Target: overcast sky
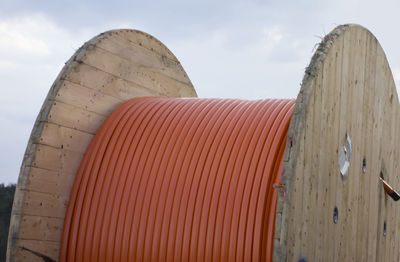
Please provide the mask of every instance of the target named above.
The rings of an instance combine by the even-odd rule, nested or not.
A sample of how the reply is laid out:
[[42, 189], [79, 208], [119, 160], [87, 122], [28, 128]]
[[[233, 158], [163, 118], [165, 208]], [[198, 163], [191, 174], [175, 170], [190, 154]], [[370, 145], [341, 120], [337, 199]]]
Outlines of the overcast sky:
[[276, 97], [293, 98], [297, 96], [305, 68], [310, 60], [314, 46], [338, 24], [355, 23], [365, 26], [377, 37], [386, 53], [398, 87], [400, 82], [400, 37], [398, 33], [400, 22], [400, 1], [337, 0], [333, 1], [260, 1], [214, 1], [209, 0], [195, 1], [131, 1], [86, 1], [0, 0], [0, 122], [2, 126], [0, 136], [0, 182], [16, 183], [24, 152], [36, 117], [51, 85], [64, 64], [75, 51], [86, 41], [98, 34], [111, 29], [124, 28], [138, 29], [151, 34], [163, 42], [180, 60], [200, 97], [227, 97], [252, 99]]

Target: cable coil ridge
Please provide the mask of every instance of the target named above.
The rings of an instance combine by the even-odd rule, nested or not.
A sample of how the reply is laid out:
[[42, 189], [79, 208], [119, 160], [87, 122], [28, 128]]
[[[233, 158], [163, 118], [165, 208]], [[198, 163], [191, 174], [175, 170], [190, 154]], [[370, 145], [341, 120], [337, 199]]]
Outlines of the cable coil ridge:
[[233, 99], [185, 99], [177, 98], [145, 97], [131, 99], [117, 108], [104, 123], [90, 143], [75, 179], [66, 213], [60, 252], [60, 261], [215, 261], [272, 260], [277, 193], [273, 185], [279, 182], [288, 129], [295, 102], [293, 99], [272, 99], [252, 101]]

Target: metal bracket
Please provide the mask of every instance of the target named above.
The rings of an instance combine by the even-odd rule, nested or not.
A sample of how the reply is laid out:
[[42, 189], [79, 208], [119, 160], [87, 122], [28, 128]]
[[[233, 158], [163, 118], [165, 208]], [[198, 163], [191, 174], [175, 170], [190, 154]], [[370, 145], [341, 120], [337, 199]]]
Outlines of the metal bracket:
[[340, 173], [341, 173], [344, 180], [346, 180], [348, 176], [348, 172], [350, 164], [350, 159], [352, 152], [352, 144], [351, 139], [348, 133], [346, 131], [346, 139], [345, 143], [342, 148], [341, 151], [339, 158], [339, 163], [338, 161], [339, 167]]

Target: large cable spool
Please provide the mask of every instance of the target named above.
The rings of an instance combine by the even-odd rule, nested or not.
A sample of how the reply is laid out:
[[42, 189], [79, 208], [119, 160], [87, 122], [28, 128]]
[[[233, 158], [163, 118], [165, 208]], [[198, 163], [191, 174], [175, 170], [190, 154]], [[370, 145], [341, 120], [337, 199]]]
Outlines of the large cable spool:
[[[182, 203], [165, 185], [163, 178], [177, 184], [177, 195], [192, 194], [178, 174], [185, 174], [191, 178], [191, 172], [171, 172], [188, 168], [197, 157], [193, 154], [180, 154], [176, 152], [196, 152], [207, 144], [187, 150], [189, 138], [197, 134], [193, 125], [201, 125], [200, 116], [220, 102], [219, 111], [211, 115], [218, 117], [229, 111], [232, 119], [248, 113], [247, 120], [258, 125], [272, 116], [260, 113], [269, 108], [271, 100], [257, 101], [157, 98], [147, 96], [182, 97], [195, 96], [194, 89], [176, 58], [158, 40], [138, 31], [114, 31], [103, 34], [87, 43], [67, 64], [53, 86], [33, 130], [22, 167], [14, 204], [9, 238], [8, 257], [9, 261], [106, 260], [118, 261], [120, 257], [149, 260], [236, 259], [240, 260], [311, 261], [400, 261], [399, 206], [384, 190], [380, 177], [396, 189], [400, 187], [399, 163], [399, 103], [392, 75], [385, 55], [377, 40], [368, 30], [356, 25], [346, 25], [338, 27], [325, 37], [317, 49], [305, 74], [300, 92], [292, 109], [286, 112], [292, 119], [278, 122], [285, 126], [289, 125], [287, 132], [277, 132], [278, 136], [274, 171], [262, 173], [270, 182], [260, 194], [277, 196], [277, 202], [263, 201], [265, 212], [254, 212], [256, 218], [242, 220], [239, 201], [230, 200], [232, 206], [225, 206], [211, 196], [215, 194], [228, 195], [229, 184], [220, 179], [207, 198], [196, 199], [193, 203], [213, 203], [204, 215], [207, 219], [179, 221], [192, 209], [203, 214], [195, 205]], [[238, 133], [248, 134], [230, 144], [220, 136], [221, 142], [212, 144], [207, 152], [216, 156], [210, 167], [223, 167], [224, 148], [252, 145], [255, 131], [239, 121], [214, 122], [214, 128], [223, 131], [225, 125], [238, 123]], [[136, 157], [147, 161], [134, 162], [145, 171], [126, 175], [127, 164], [118, 157], [131, 149], [122, 137], [132, 131], [136, 134], [143, 132], [153, 139], [141, 139], [133, 134], [131, 138], [144, 148]], [[268, 225], [275, 223], [274, 230], [258, 232], [248, 238], [240, 236], [247, 229], [240, 222], [234, 227], [225, 226], [218, 214], [231, 211], [232, 222], [266, 218]], [[139, 206], [149, 205], [147, 209], [133, 207], [124, 194], [125, 180], [138, 178], [147, 177], [146, 185], [137, 191]], [[195, 250], [185, 233], [187, 222], [198, 225], [194, 231], [199, 236]], [[237, 160], [233, 166], [248, 166], [246, 151], [236, 150]], [[230, 238], [224, 238], [227, 227], [238, 234], [231, 249]], [[131, 219], [125, 215], [114, 215], [119, 202], [118, 214], [132, 212], [133, 216], [127, 227], [116, 222]], [[258, 172], [248, 172], [246, 176], [235, 176], [236, 169], [225, 177], [254, 178]], [[248, 104], [243, 113], [227, 109], [237, 104]], [[155, 128], [146, 128], [133, 120], [148, 121]], [[198, 172], [202, 175], [218, 178], [218, 172]], [[165, 234], [164, 219], [174, 227]], [[89, 165], [90, 156], [103, 160]], [[127, 242], [121, 232], [134, 235]], [[128, 108], [136, 108], [130, 114], [120, 114]], [[252, 206], [256, 204], [244, 193], [246, 201]], [[212, 229], [221, 223], [223, 232]], [[146, 110], [153, 110], [152, 118], [145, 114]], [[130, 257], [130, 245], [134, 246], [134, 256]], [[108, 142], [101, 151], [93, 149]], [[172, 197], [160, 202], [162, 194]], [[109, 170], [117, 170], [113, 176], [108, 176]], [[118, 114], [124, 121], [115, 121]], [[258, 252], [248, 252], [258, 246]]]
[[90, 145], [76, 177], [65, 222], [60, 261], [166, 261], [221, 260], [226, 261], [271, 260], [275, 214], [276, 194], [273, 185], [279, 183], [279, 177], [294, 100], [269, 100], [251, 101], [211, 99], [136, 98], [119, 107], [104, 124]]

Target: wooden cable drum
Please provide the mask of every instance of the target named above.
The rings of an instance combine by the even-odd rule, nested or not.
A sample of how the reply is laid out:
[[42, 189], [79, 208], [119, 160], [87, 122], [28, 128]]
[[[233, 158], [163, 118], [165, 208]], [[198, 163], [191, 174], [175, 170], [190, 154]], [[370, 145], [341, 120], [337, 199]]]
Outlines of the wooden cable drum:
[[206, 99], [135, 98], [119, 107], [103, 125], [90, 145], [75, 179], [64, 226], [64, 231], [60, 261], [152, 261], [165, 260], [169, 261], [220, 260], [226, 261], [261, 260], [271, 260], [276, 200], [273, 184], [278, 183], [288, 127], [295, 100], [267, 100], [253, 101]]
[[233, 99], [198, 99], [191, 83], [176, 57], [158, 40], [140, 31], [122, 30], [106, 32], [86, 43], [68, 62], [52, 87], [35, 124], [22, 165], [13, 207], [7, 254], [8, 261], [246, 261], [400, 261], [400, 210], [397, 191], [400, 187], [399, 159], [400, 155], [400, 111], [398, 98], [391, 71], [384, 53], [376, 38], [366, 29], [357, 25], [342, 25], [323, 38], [306, 71], [297, 100], [268, 99], [253, 101]]

